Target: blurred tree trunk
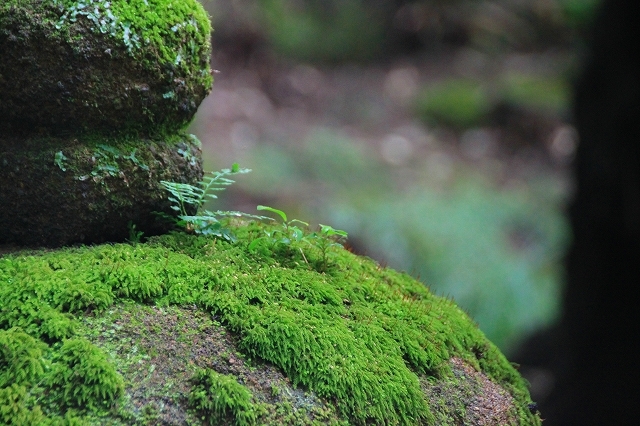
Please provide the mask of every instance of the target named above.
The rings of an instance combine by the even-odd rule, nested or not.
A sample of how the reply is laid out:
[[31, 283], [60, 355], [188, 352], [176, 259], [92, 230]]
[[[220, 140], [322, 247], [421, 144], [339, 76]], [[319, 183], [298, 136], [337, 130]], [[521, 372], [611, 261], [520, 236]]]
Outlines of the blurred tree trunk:
[[605, 0], [593, 29], [591, 44], [591, 54], [577, 88], [575, 114], [580, 140], [576, 161], [578, 191], [570, 211], [574, 240], [567, 259], [568, 280], [564, 301], [563, 315], [552, 351], [562, 354], [555, 362], [556, 382], [552, 394], [540, 408], [546, 425], [640, 425], [636, 404], [640, 403], [639, 351], [640, 301], [638, 296], [640, 288], [640, 70], [635, 61], [640, 59], [640, 1]]

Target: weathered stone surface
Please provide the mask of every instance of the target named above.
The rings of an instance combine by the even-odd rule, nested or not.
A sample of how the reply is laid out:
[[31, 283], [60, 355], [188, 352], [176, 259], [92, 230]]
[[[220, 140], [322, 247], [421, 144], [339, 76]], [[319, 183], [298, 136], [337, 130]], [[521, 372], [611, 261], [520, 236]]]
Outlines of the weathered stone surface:
[[130, 133], [144, 136], [181, 129], [191, 120], [199, 104], [210, 90], [212, 79], [209, 65], [211, 28], [206, 12], [196, 0], [6, 0], [0, 6], [0, 133], [25, 134], [44, 133], [62, 135], [84, 133]]
[[0, 243], [13, 243], [25, 246], [59, 246], [77, 243], [95, 243], [109, 241], [123, 241], [129, 237], [128, 221], [136, 225], [136, 230], [145, 232], [145, 236], [162, 233], [170, 230], [170, 224], [159, 220], [153, 211], [171, 213], [166, 191], [161, 188], [159, 181], [164, 180], [196, 184], [202, 177], [201, 151], [196, 137], [179, 133], [168, 141], [144, 140], [62, 138], [0, 139]]

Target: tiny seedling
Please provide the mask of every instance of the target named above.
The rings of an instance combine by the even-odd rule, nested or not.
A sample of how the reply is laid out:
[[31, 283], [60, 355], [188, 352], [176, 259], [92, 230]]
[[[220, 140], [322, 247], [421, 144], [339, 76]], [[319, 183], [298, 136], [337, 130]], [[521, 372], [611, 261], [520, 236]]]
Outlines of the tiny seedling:
[[297, 219], [287, 220], [287, 215], [281, 210], [266, 206], [258, 205], [256, 210], [267, 211], [277, 214], [282, 220], [282, 230], [269, 231], [265, 230], [265, 234], [272, 239], [271, 243], [282, 243], [288, 245], [293, 241], [302, 241], [305, 235], [303, 230], [297, 225], [301, 225], [306, 228], [310, 225], [303, 221]]
[[128, 222], [129, 235], [128, 242], [134, 245], [140, 243], [143, 235], [145, 233], [142, 231], [137, 231], [136, 229], [136, 225], [131, 221]]
[[[286, 247], [287, 254], [290, 254], [290, 249], [292, 242], [297, 242], [304, 241], [305, 231], [297, 225], [301, 225], [305, 228], [309, 227], [307, 223], [296, 219], [288, 220], [287, 215], [281, 210], [266, 206], [258, 205], [256, 210], [267, 211], [277, 214], [282, 220], [281, 227], [263, 229], [264, 236], [256, 238], [249, 244], [248, 249], [251, 251], [256, 251], [260, 248], [273, 251], [279, 246]], [[301, 248], [299, 248], [300, 252], [307, 263], [308, 262]]]
[[342, 230], [338, 230], [328, 225], [319, 224], [320, 230], [313, 233], [305, 237], [305, 241], [320, 250], [322, 257], [322, 262], [320, 266], [320, 272], [327, 271], [329, 256], [330, 258], [333, 254], [332, 248], [343, 248], [342, 242], [348, 237], [348, 233]]
[[63, 172], [67, 170], [64, 163], [67, 159], [67, 157], [63, 154], [62, 150], [55, 153], [54, 162], [54, 164], [58, 166]]
[[217, 198], [216, 191], [221, 191], [235, 182], [230, 176], [249, 173], [251, 169], [243, 169], [235, 162], [230, 169], [223, 169], [219, 171], [212, 172], [196, 185], [175, 182], [161, 181], [160, 184], [170, 193], [169, 200], [172, 204], [170, 208], [178, 213], [177, 217], [159, 213], [159, 215], [174, 221], [176, 225], [182, 228], [188, 233], [217, 236], [230, 241], [235, 241], [235, 237], [231, 233], [219, 220], [224, 217], [232, 217], [263, 220], [268, 218], [236, 211], [211, 211], [204, 208], [206, 201]]
[[[319, 250], [322, 258], [318, 271], [323, 272], [327, 270], [328, 260], [332, 253], [331, 248], [343, 247], [341, 241], [347, 238], [347, 231], [337, 230], [330, 226], [321, 224], [319, 231], [308, 233], [309, 224], [305, 222], [295, 219], [289, 220], [286, 214], [281, 210], [266, 206], [258, 205], [257, 209], [263, 211], [268, 211], [277, 214], [282, 220], [282, 229], [264, 229], [265, 236], [254, 239], [249, 246], [249, 250], [254, 250], [265, 243], [272, 248], [279, 244], [289, 246], [294, 242], [304, 242]], [[307, 261], [307, 258], [301, 248], [302, 257]], [[305, 228], [299, 228], [301, 224]]]

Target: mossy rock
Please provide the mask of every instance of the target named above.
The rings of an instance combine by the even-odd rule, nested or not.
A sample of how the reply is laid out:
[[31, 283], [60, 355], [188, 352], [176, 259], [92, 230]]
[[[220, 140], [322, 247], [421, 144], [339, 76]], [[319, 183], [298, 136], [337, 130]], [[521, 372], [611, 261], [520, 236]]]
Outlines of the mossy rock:
[[[152, 238], [144, 244], [121, 244], [8, 254], [0, 259], [0, 408], [0, 424], [215, 425], [366, 425], [540, 425], [523, 379], [469, 317], [450, 300], [434, 296], [421, 282], [336, 246], [326, 253], [308, 244], [278, 245], [251, 251], [251, 242], [273, 228], [257, 222], [231, 227], [237, 242], [177, 233]], [[80, 373], [66, 374], [76, 365]]]
[[128, 132], [145, 135], [181, 129], [192, 119], [199, 104], [210, 91], [212, 80], [209, 62], [211, 50], [210, 39], [211, 28], [207, 14], [197, 0], [5, 0], [0, 5], [0, 94], [0, 132], [6, 134], [43, 132], [59, 134], [76, 134], [85, 130], [96, 132]]
[[193, 135], [177, 134], [165, 140], [113, 138], [50, 138], [10, 139], [0, 137], [0, 223], [0, 243], [11, 243], [31, 247], [54, 247], [79, 243], [93, 243], [125, 241], [130, 235], [130, 223], [135, 226], [135, 230], [148, 236], [167, 232], [171, 227], [171, 223], [161, 219], [152, 212], [173, 213], [169, 205], [168, 194], [158, 183], [163, 180], [195, 184], [203, 177], [200, 143]]

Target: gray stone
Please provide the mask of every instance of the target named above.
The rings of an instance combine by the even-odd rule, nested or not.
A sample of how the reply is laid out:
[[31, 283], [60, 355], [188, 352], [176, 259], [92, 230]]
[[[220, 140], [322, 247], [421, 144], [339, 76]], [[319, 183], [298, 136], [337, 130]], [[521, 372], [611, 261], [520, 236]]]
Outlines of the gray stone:
[[146, 236], [167, 232], [172, 227], [170, 222], [160, 220], [154, 212], [172, 214], [166, 192], [158, 183], [163, 180], [195, 184], [202, 178], [200, 142], [192, 135], [178, 134], [168, 140], [137, 139], [129, 140], [62, 138], [0, 139], [0, 243], [12, 243], [25, 246], [52, 247], [80, 243], [96, 243], [112, 241], [123, 241], [129, 237], [129, 221], [136, 226], [136, 230], [144, 232]]

